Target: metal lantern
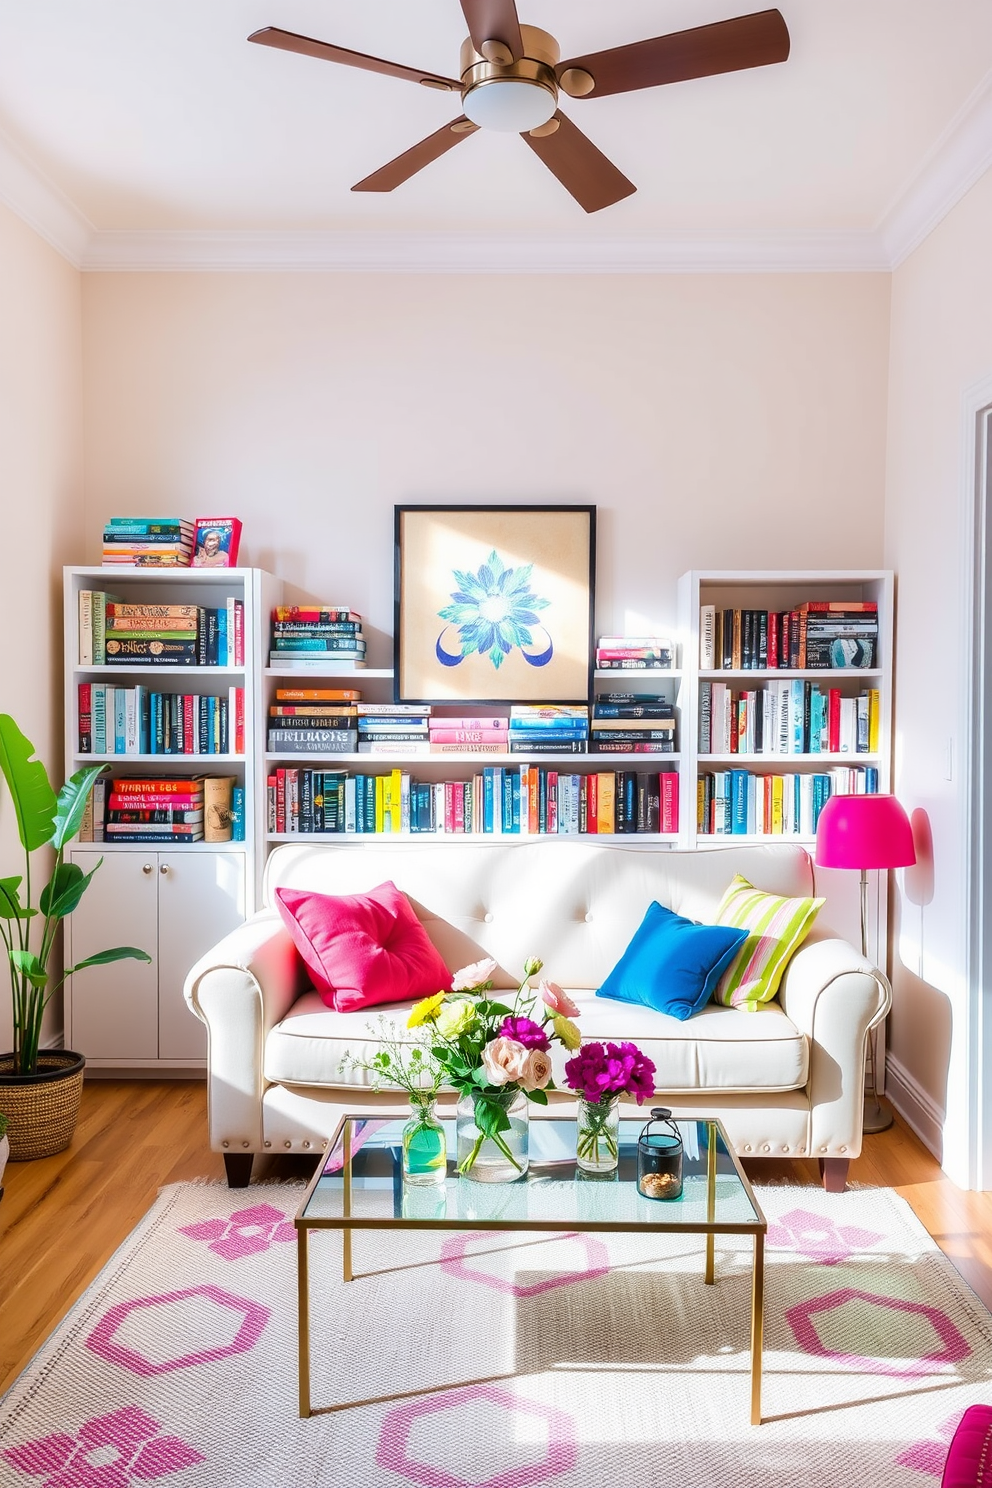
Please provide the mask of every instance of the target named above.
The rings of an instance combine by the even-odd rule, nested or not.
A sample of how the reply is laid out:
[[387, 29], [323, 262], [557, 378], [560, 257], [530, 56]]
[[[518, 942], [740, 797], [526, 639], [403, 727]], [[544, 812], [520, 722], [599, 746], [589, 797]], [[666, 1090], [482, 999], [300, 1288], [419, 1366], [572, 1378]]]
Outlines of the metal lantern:
[[651, 1119], [640, 1133], [637, 1146], [637, 1185], [639, 1193], [650, 1199], [672, 1200], [681, 1197], [683, 1186], [683, 1142], [669, 1108], [658, 1107], [651, 1110]]

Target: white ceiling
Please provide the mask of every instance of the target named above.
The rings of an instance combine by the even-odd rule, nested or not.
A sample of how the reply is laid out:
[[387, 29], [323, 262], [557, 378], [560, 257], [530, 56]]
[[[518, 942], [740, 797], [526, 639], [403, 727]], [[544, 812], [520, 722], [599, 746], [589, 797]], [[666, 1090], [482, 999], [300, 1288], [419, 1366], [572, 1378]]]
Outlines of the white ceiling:
[[[931, 216], [941, 191], [959, 195], [992, 153], [992, 6], [988, 0], [779, 0], [792, 36], [792, 57], [782, 65], [597, 100], [564, 100], [563, 108], [639, 187], [634, 196], [589, 219], [518, 137], [479, 133], [389, 195], [351, 194], [351, 185], [456, 115], [458, 100], [394, 79], [247, 44], [248, 33], [269, 24], [449, 75], [458, 73], [458, 49], [466, 30], [458, 0], [0, 0], [0, 195], [86, 267], [156, 245], [222, 242], [249, 258], [277, 237], [305, 259], [307, 241], [440, 241], [471, 235], [583, 245], [622, 240], [637, 244], [814, 243], [821, 254], [889, 253], [879, 235], [929, 177]], [[555, 33], [566, 57], [763, 8], [731, 0], [517, 0], [521, 19]]]

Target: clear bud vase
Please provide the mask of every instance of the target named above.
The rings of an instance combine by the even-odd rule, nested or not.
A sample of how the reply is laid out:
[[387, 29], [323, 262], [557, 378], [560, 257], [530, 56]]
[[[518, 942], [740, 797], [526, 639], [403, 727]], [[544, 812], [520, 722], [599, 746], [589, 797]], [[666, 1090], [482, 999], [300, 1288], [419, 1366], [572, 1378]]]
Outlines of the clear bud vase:
[[402, 1130], [403, 1172], [404, 1183], [416, 1187], [430, 1187], [444, 1184], [446, 1176], [446, 1139], [443, 1124], [437, 1119], [435, 1099], [412, 1100], [412, 1113]]
[[456, 1108], [457, 1169], [460, 1176], [477, 1182], [494, 1183], [513, 1182], [526, 1176], [529, 1159], [529, 1103], [525, 1095], [515, 1087], [504, 1087], [461, 1097]]
[[605, 1173], [617, 1168], [619, 1151], [619, 1097], [603, 1098], [596, 1104], [580, 1097], [578, 1101], [576, 1146], [577, 1164], [580, 1170], [589, 1173]]

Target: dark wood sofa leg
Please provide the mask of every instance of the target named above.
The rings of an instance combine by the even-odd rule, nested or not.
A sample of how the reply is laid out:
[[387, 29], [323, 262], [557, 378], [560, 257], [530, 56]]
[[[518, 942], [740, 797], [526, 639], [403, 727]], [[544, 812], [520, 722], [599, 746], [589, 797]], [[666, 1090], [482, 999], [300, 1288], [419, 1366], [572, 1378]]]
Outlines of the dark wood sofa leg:
[[849, 1160], [832, 1158], [819, 1159], [819, 1170], [825, 1192], [838, 1193], [845, 1191], [849, 1167]]
[[253, 1154], [233, 1154], [225, 1153], [224, 1158], [228, 1187], [233, 1189], [247, 1187], [250, 1182], [253, 1160]]

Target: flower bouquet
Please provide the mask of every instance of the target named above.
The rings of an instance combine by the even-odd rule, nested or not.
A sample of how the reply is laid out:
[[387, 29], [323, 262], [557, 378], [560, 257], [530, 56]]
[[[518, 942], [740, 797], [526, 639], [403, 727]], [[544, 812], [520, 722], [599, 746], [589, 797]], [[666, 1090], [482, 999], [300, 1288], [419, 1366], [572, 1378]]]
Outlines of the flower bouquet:
[[346, 1050], [341, 1058], [343, 1067], [371, 1075], [370, 1089], [378, 1091], [385, 1085], [399, 1088], [406, 1092], [411, 1104], [411, 1118], [404, 1126], [402, 1136], [404, 1181], [416, 1187], [432, 1186], [444, 1183], [446, 1175], [446, 1141], [444, 1129], [436, 1114], [437, 1095], [446, 1075], [444, 1069], [434, 1058], [429, 1038], [404, 1040], [396, 1025], [380, 1016], [377, 1027], [370, 1029], [380, 1046], [370, 1060], [360, 1059]]
[[444, 1083], [458, 1091], [457, 1132], [457, 1172], [480, 1181], [512, 1181], [527, 1172], [528, 1102], [547, 1105], [547, 1090], [553, 1088], [550, 1049], [555, 1039], [569, 1051], [578, 1049], [582, 1038], [573, 1020], [578, 1010], [558, 985], [542, 980], [535, 991], [529, 981], [541, 971], [543, 962], [534, 957], [525, 963], [523, 979], [508, 1001], [491, 995], [496, 962], [488, 958], [456, 972], [450, 992], [442, 991], [418, 1003], [411, 1012], [407, 1025], [430, 1030], [432, 1058], [444, 1070]]
[[619, 1151], [619, 1106], [621, 1095], [633, 1096], [639, 1105], [653, 1097], [655, 1066], [632, 1042], [608, 1043], [594, 1042], [582, 1045], [578, 1053], [565, 1064], [567, 1085], [579, 1096], [577, 1115], [577, 1163], [586, 1172], [609, 1172], [617, 1166]]

